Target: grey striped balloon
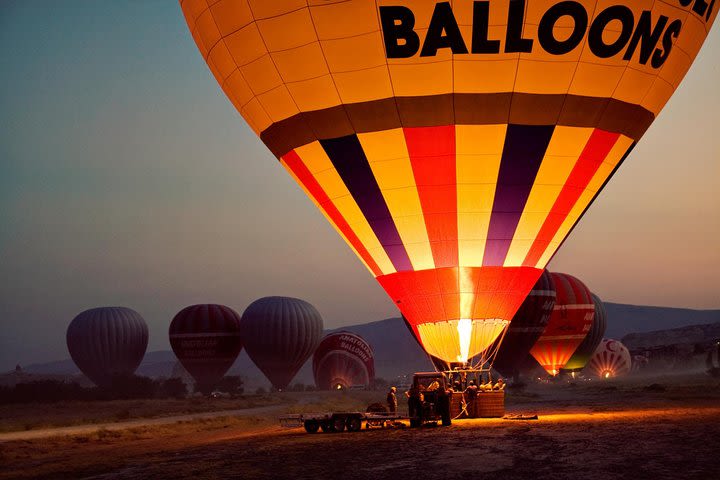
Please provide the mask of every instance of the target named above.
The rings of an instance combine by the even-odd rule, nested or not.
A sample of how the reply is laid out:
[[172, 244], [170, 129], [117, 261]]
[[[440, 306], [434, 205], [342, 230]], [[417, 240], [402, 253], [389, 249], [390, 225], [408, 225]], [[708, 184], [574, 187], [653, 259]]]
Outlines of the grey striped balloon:
[[243, 343], [249, 356], [255, 364], [265, 375], [275, 388], [280, 389], [286, 388], [295, 375], [319, 344], [323, 330], [323, 323], [321, 315], [310, 303], [296, 298], [275, 296], [260, 298], [248, 306], [242, 316], [241, 327]]
[[68, 327], [66, 334], [67, 347], [73, 360], [78, 367], [91, 381], [100, 386], [110, 386], [113, 376], [133, 374], [144, 357], [148, 341], [148, 331], [146, 323], [139, 313], [127, 307], [101, 307], [83, 311], [74, 318]]

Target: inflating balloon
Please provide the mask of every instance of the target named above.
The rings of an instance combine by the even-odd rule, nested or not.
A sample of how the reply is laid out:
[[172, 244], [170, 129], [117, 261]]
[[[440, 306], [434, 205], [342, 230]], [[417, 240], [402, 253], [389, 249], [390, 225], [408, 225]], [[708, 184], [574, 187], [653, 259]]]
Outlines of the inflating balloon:
[[609, 339], [603, 339], [598, 347], [592, 356], [586, 369], [591, 373], [600, 378], [608, 378], [622, 376], [630, 372], [632, 364], [632, 359], [629, 351], [626, 346], [617, 340]]
[[590, 290], [577, 278], [563, 273], [551, 273], [556, 292], [556, 300], [548, 323], [543, 332], [531, 349], [530, 353], [545, 370], [549, 375], [557, 375], [568, 361], [590, 330], [593, 321], [595, 308]]
[[347, 1], [261, 0], [181, 0], [188, 27], [204, 59], [231, 102], [369, 269], [417, 332], [427, 352], [448, 362], [465, 361], [486, 349], [502, 333], [561, 243], [664, 106], [693, 62], [718, 12], [715, 2], [684, 0], [661, 2], [615, 0], [610, 2], [537, 0], [463, 1], [356, 0]]
[[516, 376], [524, 366], [530, 350], [546, 328], [555, 305], [556, 297], [555, 286], [550, 272], [545, 270], [513, 318], [502, 341], [492, 366], [504, 376]]
[[374, 357], [372, 349], [368, 343], [360, 336], [350, 332], [342, 331], [325, 336], [313, 354], [313, 373], [316, 387], [321, 390], [344, 389], [351, 387], [367, 387], [371, 385], [375, 378], [374, 365]]
[[240, 325], [240, 316], [232, 309], [224, 305], [206, 304], [187, 306], [176, 314], [169, 327], [169, 337], [171, 346], [178, 359], [194, 379], [199, 390], [205, 392], [209, 391], [225, 374], [235, 361], [242, 348]]
[[244, 346], [250, 358], [265, 375], [276, 389], [285, 389], [301, 367], [315, 350], [321, 339], [323, 328], [323, 321], [318, 311], [309, 303], [296, 298], [275, 296], [260, 298], [248, 306], [242, 316], [241, 323]]
[[593, 293], [592, 296], [594, 307], [594, 315], [591, 327], [587, 335], [576, 349], [572, 356], [562, 369], [563, 371], [576, 372], [584, 368], [599, 345], [605, 333], [607, 322], [606, 310], [602, 301], [598, 296]]
[[132, 375], [143, 359], [148, 344], [148, 331], [146, 323], [140, 314], [130, 308], [120, 307], [101, 307], [83, 311], [74, 318], [68, 327], [66, 335], [67, 346], [71, 357], [77, 366], [91, 381], [100, 386], [111, 386], [114, 377]]

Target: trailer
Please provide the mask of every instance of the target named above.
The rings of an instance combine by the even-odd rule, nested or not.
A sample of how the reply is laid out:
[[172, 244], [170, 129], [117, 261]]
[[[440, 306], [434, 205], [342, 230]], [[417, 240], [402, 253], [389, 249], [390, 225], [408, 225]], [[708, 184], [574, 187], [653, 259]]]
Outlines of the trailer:
[[382, 428], [410, 418], [406, 415], [363, 412], [326, 412], [324, 413], [314, 413], [292, 414], [284, 415], [279, 418], [281, 426], [288, 428], [298, 428], [303, 427], [307, 433], [314, 433], [321, 431], [324, 433], [338, 433], [346, 430], [349, 432], [356, 432], [361, 430], [364, 422], [366, 429], [377, 427]]

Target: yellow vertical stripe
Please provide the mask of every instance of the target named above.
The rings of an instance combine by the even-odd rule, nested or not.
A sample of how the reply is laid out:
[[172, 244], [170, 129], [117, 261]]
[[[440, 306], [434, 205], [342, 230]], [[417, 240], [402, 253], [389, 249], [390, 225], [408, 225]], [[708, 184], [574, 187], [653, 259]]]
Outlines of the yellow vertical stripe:
[[578, 160], [594, 129], [588, 128], [556, 126], [547, 150], [539, 169], [504, 262], [504, 267], [521, 266], [562, 189], [567, 179]]
[[460, 266], [481, 266], [482, 264], [492, 209], [507, 125], [456, 125], [456, 159], [458, 222], [458, 253]]
[[414, 270], [431, 269], [435, 267], [422, 209], [402, 128], [383, 131], [357, 134], [358, 137], [406, 250]]
[[284, 160], [280, 159], [281, 163], [286, 170], [293, 178], [300, 187], [336, 231], [345, 241], [348, 246], [373, 276], [375, 276], [375, 274], [359, 254], [343, 233], [322, 207], [304, 186], [294, 173], [287, 165]]
[[340, 213], [384, 274], [394, 273], [396, 270], [366, 219], [325, 152], [320, 143], [316, 141], [295, 150]]
[[552, 256], [579, 218], [582, 213], [592, 200], [598, 190], [606, 180], [614, 168], [622, 158], [633, 143], [633, 140], [625, 136], [621, 135], [589, 183], [588, 187], [585, 189], [565, 220], [558, 230], [537, 264], [537, 268], [544, 268], [552, 257]]

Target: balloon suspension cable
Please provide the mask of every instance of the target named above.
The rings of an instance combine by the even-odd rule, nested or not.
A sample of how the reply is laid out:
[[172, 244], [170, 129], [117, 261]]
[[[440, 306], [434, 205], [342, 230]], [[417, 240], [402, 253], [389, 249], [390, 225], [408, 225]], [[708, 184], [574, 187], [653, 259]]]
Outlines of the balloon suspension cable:
[[509, 322], [503, 329], [501, 333], [496, 340], [492, 343], [490, 347], [472, 359], [473, 360], [472, 367], [478, 370], [483, 370], [483, 367], [487, 366], [487, 370], [491, 369], [504, 338], [507, 333], [509, 326]]

